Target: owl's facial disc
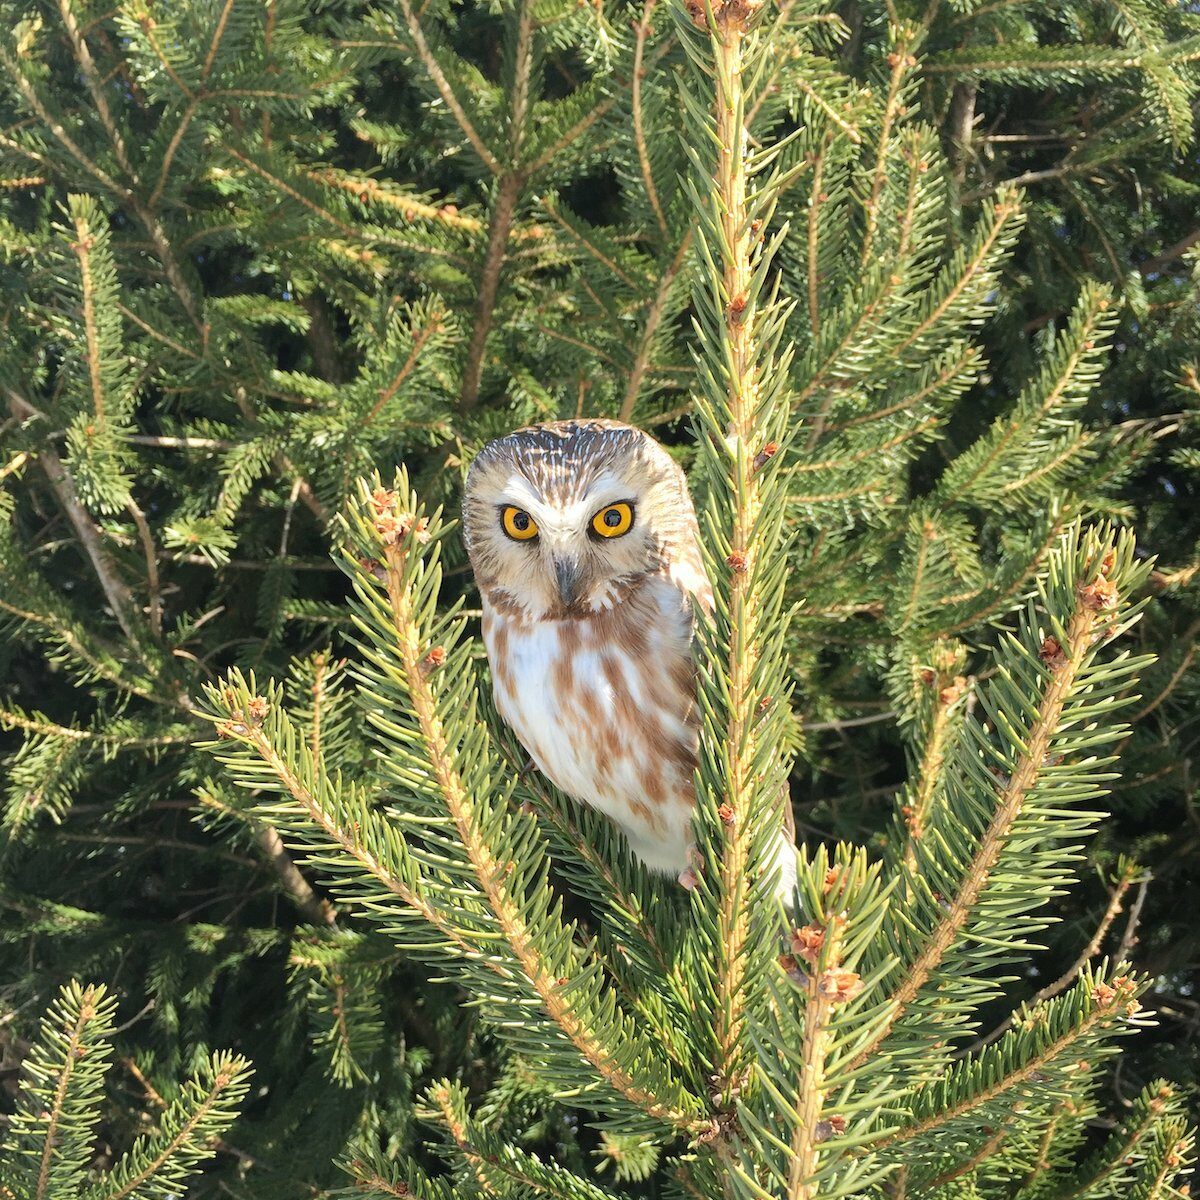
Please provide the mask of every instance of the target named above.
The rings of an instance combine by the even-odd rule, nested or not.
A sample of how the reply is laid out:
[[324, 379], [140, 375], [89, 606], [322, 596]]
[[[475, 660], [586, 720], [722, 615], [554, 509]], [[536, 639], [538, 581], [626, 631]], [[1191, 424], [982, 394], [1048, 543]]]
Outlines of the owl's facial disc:
[[513, 475], [505, 482], [497, 510], [497, 525], [510, 544], [506, 558], [515, 553], [521, 556], [517, 563], [533, 593], [548, 601], [537, 615], [578, 615], [607, 606], [614, 599], [610, 586], [650, 568], [652, 555], [643, 532], [637, 527], [635, 501], [624, 494], [622, 480], [602, 477], [577, 496], [562, 499], [540, 496], [523, 476]]
[[567, 421], [524, 429], [488, 444], [472, 464], [464, 499], [464, 532], [479, 589], [491, 605], [527, 619], [584, 619], [618, 604], [646, 578], [666, 570], [675, 546], [693, 536], [691, 507], [682, 474], [664, 450], [640, 431], [610, 422]]

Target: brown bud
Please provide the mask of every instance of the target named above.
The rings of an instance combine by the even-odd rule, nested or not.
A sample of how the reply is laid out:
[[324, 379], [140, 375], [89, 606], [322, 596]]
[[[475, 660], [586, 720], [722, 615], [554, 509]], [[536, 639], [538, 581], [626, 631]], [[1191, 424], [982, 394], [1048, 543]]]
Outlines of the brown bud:
[[790, 942], [793, 955], [802, 960], [815, 965], [825, 941], [826, 933], [824, 928], [817, 925], [811, 924], [793, 930], [790, 936]]
[[817, 1122], [814, 1128], [814, 1142], [821, 1143], [827, 1140], [831, 1135], [844, 1133], [848, 1123], [844, 1117], [836, 1115]]
[[856, 972], [834, 968], [823, 973], [818, 983], [818, 993], [832, 1004], [837, 1005], [849, 1002], [862, 992], [864, 984]]
[[387, 573], [386, 569], [378, 559], [363, 557], [358, 557], [357, 562], [361, 569], [366, 573], [370, 575], [378, 582], [385, 582], [387, 577]]
[[776, 455], [779, 449], [778, 443], [773, 441], [765, 444], [761, 450], [756, 454], [753, 463], [753, 471], [759, 471], [772, 458]]
[[422, 678], [427, 677], [430, 673], [443, 665], [446, 658], [446, 652], [443, 646], [435, 646], [430, 649], [421, 660], [419, 666], [419, 672]]
[[778, 963], [790, 980], [800, 986], [808, 986], [808, 976], [801, 968], [795, 957], [789, 954], [779, 955]]
[[1103, 575], [1099, 575], [1092, 583], [1080, 587], [1079, 592], [1080, 601], [1086, 609], [1093, 611], [1100, 611], [1115, 608], [1119, 599], [1116, 586]]
[[1056, 671], [1067, 665], [1067, 658], [1059, 642], [1053, 636], [1047, 636], [1043, 641], [1039, 651], [1039, 658], [1052, 670]]
[[967, 688], [967, 681], [965, 677], [957, 674], [951, 684], [941, 689], [939, 697], [942, 704], [948, 706], [959, 700]]

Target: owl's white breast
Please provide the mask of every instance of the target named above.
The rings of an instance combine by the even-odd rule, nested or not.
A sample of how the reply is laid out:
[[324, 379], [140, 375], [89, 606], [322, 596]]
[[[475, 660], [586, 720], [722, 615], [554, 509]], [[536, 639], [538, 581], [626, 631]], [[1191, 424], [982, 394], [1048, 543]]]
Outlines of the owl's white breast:
[[531, 620], [499, 612], [484, 598], [483, 635], [492, 666], [496, 705], [541, 771], [563, 791], [603, 812], [624, 829], [637, 855], [653, 869], [676, 872], [686, 864], [696, 743], [692, 657], [692, 616], [687, 594], [667, 578], [657, 577], [605, 612], [579, 620]]

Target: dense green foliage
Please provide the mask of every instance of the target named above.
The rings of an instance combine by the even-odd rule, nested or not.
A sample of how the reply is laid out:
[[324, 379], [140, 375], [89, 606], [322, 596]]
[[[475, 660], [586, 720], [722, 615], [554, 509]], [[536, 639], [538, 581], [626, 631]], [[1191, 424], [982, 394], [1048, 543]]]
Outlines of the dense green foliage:
[[236, 1055], [216, 1054], [199, 1066], [194, 1078], [164, 1095], [149, 1093], [157, 1109], [154, 1129], [139, 1136], [130, 1149], [100, 1172], [95, 1171], [97, 1129], [105, 1077], [112, 1066], [115, 1000], [101, 987], [67, 985], [40, 1022], [38, 1040], [26, 1050], [21, 1083], [0, 1160], [0, 1194], [12, 1200], [76, 1200], [143, 1200], [179, 1193], [215, 1149], [237, 1113], [247, 1088], [248, 1064]]
[[[81, 1171], [103, 1110], [102, 1175], [141, 1127], [167, 1137], [179, 1081], [230, 1048], [254, 1062], [256, 1088], [193, 1193], [293, 1198], [346, 1186], [339, 1156], [392, 1196], [402, 1169], [415, 1195], [602, 1195], [602, 1184], [713, 1196], [759, 1169], [799, 1195], [786, 1155], [820, 1163], [822, 1195], [867, 1189], [877, 1170], [903, 1162], [921, 1192], [1157, 1197], [1182, 1140], [1177, 1086], [1194, 1082], [1197, 863], [1198, 383], [1194, 117], [1200, 19], [1166, 1], [783, 4], [764, 12], [737, 68], [700, 29], [704, 5], [416, 4], [0, 0], [0, 303], [0, 738], [4, 740], [0, 942], [8, 1056], [38, 1067], [35, 1020], [69, 979], [107, 980], [138, 1022], [94, 1035], [121, 1053], [82, 1082], [62, 1171]], [[487, 711], [464, 555], [449, 525], [392, 564], [375, 528], [382, 503], [454, 510], [465, 465], [485, 439], [523, 422], [576, 413], [620, 416], [652, 429], [691, 470], [721, 605], [706, 638], [705, 887], [692, 902], [641, 875], [602, 823], [547, 791]], [[833, 1012], [825, 1053], [837, 1111], [809, 1122], [789, 1090], [804, 1074], [806, 991], [779, 972], [777, 919], [742, 880], [771, 836], [779, 777], [790, 765], [810, 920], [850, 914], [854, 946], [822, 953], [868, 982], [863, 998]], [[1070, 622], [1098, 571], [1141, 616], [1117, 645], [1073, 648]], [[468, 803], [449, 809], [412, 696], [429, 673]], [[1007, 811], [1057, 659], [1053, 637], [1076, 679], [1047, 730], [1064, 764], [1035, 762]], [[756, 730], [731, 851], [719, 815], [727, 721]], [[1162, 1023], [1107, 1068], [1108, 1007], [1143, 990]], [[730, 111], [751, 129], [750, 226], [723, 227], [734, 187]], [[1051, 979], [1041, 1005], [956, 1067], [948, 1056], [1003, 1021]], [[889, 1071], [844, 1075], [878, 1041], [911, 1076], [903, 1103]], [[1129, 525], [1110, 570], [1077, 519]], [[966, 869], [1004, 811], [997, 859], [982, 882]], [[400, 465], [399, 495], [373, 502], [359, 480]], [[409, 659], [387, 638], [395, 592], [408, 604]], [[1103, 789], [1115, 816], [1071, 866]], [[1008, 1143], [977, 1156], [1012, 1113], [1016, 1088], [1026, 1115]], [[968, 1115], [925, 1139], [913, 1127], [960, 1104]], [[515, 866], [512, 880], [478, 871], [484, 846]], [[514, 918], [536, 931], [536, 963], [513, 947]], [[1088, 1123], [1134, 1103], [1108, 1143]], [[14, 1118], [19, 1164], [43, 1134]], [[362, 848], [409, 892], [384, 895]], [[1145, 973], [1117, 987], [1103, 951]], [[845, 871], [835, 910], [822, 885], [830, 861]], [[267, 739], [311, 806], [259, 754]], [[1066, 729], [1072, 704], [1101, 729], [1085, 738]], [[742, 669], [744, 713], [731, 712], [727, 679]], [[316, 812], [347, 818], [342, 839], [314, 824]], [[452, 670], [420, 671], [436, 645]], [[212, 758], [208, 715], [227, 726]], [[590, 1059], [564, 1013], [594, 1037]]]

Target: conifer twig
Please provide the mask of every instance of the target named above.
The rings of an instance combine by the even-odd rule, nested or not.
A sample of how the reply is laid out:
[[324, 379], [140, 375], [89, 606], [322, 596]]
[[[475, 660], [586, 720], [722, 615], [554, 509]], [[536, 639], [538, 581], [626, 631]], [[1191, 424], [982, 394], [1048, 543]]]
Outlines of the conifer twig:
[[292, 859], [278, 832], [272, 826], [253, 821], [252, 830], [255, 839], [285, 890], [305, 917], [315, 926], [337, 929], [337, 909], [327, 901], [319, 897]]
[[414, 11], [411, 0], [400, 0], [400, 5], [411, 39], [420, 59], [448, 110], [456, 120], [470, 144], [486, 167], [495, 175], [500, 173], [502, 165], [478, 133], [446, 77], [424, 34], [418, 14]]
[[891, 69], [886, 100], [878, 138], [875, 162], [869, 195], [865, 203], [866, 225], [860, 258], [862, 265], [868, 266], [879, 220], [878, 206], [887, 173], [887, 158], [890, 148], [892, 129], [898, 114], [905, 74], [917, 64], [912, 57], [908, 31], [894, 30], [894, 38], [889, 59]]
[[1117, 961], [1127, 961], [1129, 956], [1138, 940], [1138, 928], [1142, 912], [1152, 878], [1150, 873], [1146, 872], [1140, 881], [1137, 893], [1131, 906], [1128, 920], [1116, 955]]
[[1009, 1130], [1001, 1128], [989, 1136], [975, 1152], [924, 1185], [923, 1190], [931, 1191], [964, 1176], [969, 1174], [994, 1154], [1008, 1136]]
[[1098, 1026], [1113, 1019], [1115, 1003], [1123, 1003], [1123, 993], [1117, 992], [1115, 1001], [1094, 1004], [1092, 1011], [1020, 1065], [988, 1080], [982, 1086], [934, 1113], [893, 1130], [864, 1148], [875, 1151], [931, 1132], [1028, 1082]]
[[[522, 162], [530, 102], [533, 25], [532, 0], [517, 0], [517, 28], [514, 52], [514, 73], [508, 122], [509, 148], [506, 165], [502, 168], [494, 159], [488, 164], [497, 176], [497, 191], [489, 221], [487, 246], [482, 265], [472, 328], [464, 363], [459, 403], [460, 411], [470, 411], [477, 404], [487, 339], [491, 329], [500, 281], [515, 212], [527, 178]], [[400, 0], [407, 14], [410, 0]]]
[[188, 1115], [179, 1128], [140, 1169], [131, 1171], [126, 1179], [116, 1187], [94, 1193], [97, 1200], [125, 1200], [134, 1195], [164, 1167], [179, 1150], [197, 1134], [201, 1137], [207, 1116], [214, 1109], [224, 1092], [233, 1084], [244, 1067], [231, 1062], [226, 1069], [218, 1070], [214, 1075], [206, 1095]]
[[637, 351], [630, 371], [625, 393], [618, 416], [619, 420], [629, 422], [632, 418], [658, 330], [673, 285], [689, 250], [692, 235], [690, 229], [682, 239], [676, 253], [660, 279], [655, 295], [647, 310]]
[[[1136, 877], [1135, 873], [1129, 872], [1121, 876], [1111, 893], [1105, 910], [1091, 938], [1068, 969], [1057, 978], [1040, 989], [1028, 1003], [1035, 1004], [1059, 995], [1074, 982], [1084, 968], [1100, 951], [1103, 941], [1123, 907], [1124, 898]], [[987, 1034], [976, 1041], [964, 1053], [972, 1053], [996, 1040], [1013, 1026], [1017, 1014], [1011, 1014]]]
[[470, 411], [477, 404], [483, 368], [483, 362], [487, 339], [490, 332], [509, 237], [516, 207], [523, 183], [521, 175], [511, 171], [501, 175], [489, 223], [487, 246], [481, 269], [473, 322], [464, 365], [459, 405], [461, 411]]
[[939, 695], [917, 769], [916, 787], [911, 800], [911, 813], [905, 810], [907, 833], [902, 858], [911, 871], [916, 868], [916, 844], [927, 821], [929, 812], [939, 788], [949, 735], [952, 727], [951, 717], [954, 701], [946, 702]]
[[1025, 749], [997, 799], [996, 809], [967, 867], [957, 894], [948, 900], [946, 910], [891, 995], [892, 1012], [853, 1061], [856, 1068], [874, 1054], [941, 962], [943, 957], [965, 926], [1005, 844], [1012, 825], [1019, 814], [1026, 795], [1033, 789], [1044, 766], [1052, 739], [1057, 730], [1067, 696], [1091, 646], [1097, 614], [1079, 601], [1067, 627], [1067, 644], [1062, 647], [1063, 661], [1045, 688]]
[[[123, 632], [132, 644], [140, 645], [138, 623], [135, 617], [136, 605], [131, 591], [118, 574], [102, 541], [101, 533], [78, 498], [73, 480], [56, 452], [47, 444], [38, 450], [38, 461], [64, 513], [73, 527], [111, 609]], [[3, 389], [13, 414], [22, 420], [44, 417], [40, 412], [9, 387]]]
[[50, 1179], [50, 1172], [57, 1139], [57, 1131], [70, 1085], [72, 1073], [79, 1059], [83, 1057], [83, 1040], [85, 1031], [97, 1014], [95, 989], [88, 988], [81, 995], [74, 1023], [66, 1030], [67, 1040], [62, 1058], [62, 1068], [55, 1086], [52, 1103], [44, 1115], [46, 1126], [34, 1192], [34, 1200], [45, 1200]]
[[814, 152], [811, 196], [806, 219], [806, 284], [810, 337], [814, 343], [819, 339], [821, 330], [819, 264], [820, 236], [820, 219], [823, 201], [823, 176], [827, 156], [834, 140], [832, 132], [827, 132], [820, 148]]
[[[826, 1096], [826, 1063], [830, 1040], [827, 1025], [833, 1011], [833, 1002], [821, 985], [820, 965], [815, 961], [807, 974], [804, 1016], [804, 1039], [800, 1057], [801, 1067], [798, 1085], [797, 1119], [793, 1130], [786, 1200], [813, 1200], [815, 1194], [813, 1188], [817, 1175], [819, 1147], [818, 1125]], [[820, 962], [837, 963], [839, 923], [834, 919], [825, 928], [825, 945]]]
[[[739, 569], [730, 572], [728, 605], [733, 639], [725, 659], [728, 672], [728, 792], [735, 805], [751, 792], [757, 748], [747, 721], [754, 706], [753, 661], [758, 648], [745, 640], [758, 600], [750, 585], [759, 508], [758, 485], [745, 449], [753, 444], [758, 390], [758, 350], [738, 302], [744, 305], [753, 277], [751, 232], [748, 211], [743, 65], [747, 12], [735, 3], [714, 4], [710, 24], [715, 92], [713, 99], [716, 151], [713, 185], [722, 238], [719, 263], [729, 361], [726, 403], [732, 419], [727, 440], [741, 448], [731, 469], [744, 475], [735, 482], [737, 496], [729, 538], [731, 554], [739, 556]], [[717, 927], [715, 1071], [723, 1103], [729, 1105], [741, 1088], [744, 1063], [746, 960], [749, 833], [745, 813], [736, 812], [721, 853]]]
[[631, 103], [635, 145], [647, 198], [655, 215], [661, 237], [665, 241], [670, 233], [654, 180], [645, 134], [642, 95], [644, 72], [643, 63], [646, 39], [649, 31], [656, 0], [645, 0], [641, 18], [635, 25], [635, 44], [631, 85]]
[[132, 184], [136, 186], [137, 176], [130, 161], [123, 137], [112, 114], [95, 64], [86, 41], [78, 26], [70, 0], [58, 0], [59, 13], [81, 73], [101, 123], [108, 136], [118, 163]]
[[148, 613], [151, 631], [156, 640], [162, 636], [162, 611], [157, 556], [157, 552], [150, 529], [144, 514], [131, 495], [126, 499], [126, 508], [134, 520], [142, 546], [146, 563], [148, 602]]

